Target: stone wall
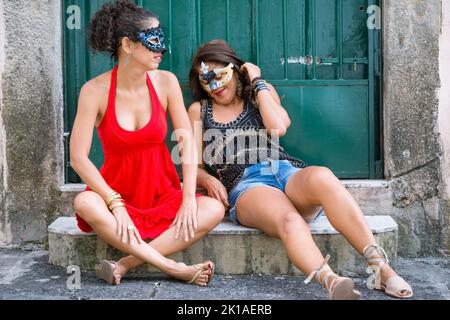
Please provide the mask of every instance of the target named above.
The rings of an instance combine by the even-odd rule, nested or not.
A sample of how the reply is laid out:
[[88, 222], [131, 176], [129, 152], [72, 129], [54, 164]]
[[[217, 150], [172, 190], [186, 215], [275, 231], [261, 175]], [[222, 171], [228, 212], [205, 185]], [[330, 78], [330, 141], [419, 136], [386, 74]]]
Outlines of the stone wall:
[[5, 206], [6, 181], [5, 176], [6, 170], [7, 170], [5, 158], [5, 140], [6, 136], [4, 130], [2, 113], [3, 107], [2, 77], [5, 64], [5, 50], [6, 44], [4, 19], [3, 0], [0, 0], [0, 247], [4, 246], [11, 241], [11, 236], [9, 220]]
[[442, 232], [448, 225], [444, 218], [449, 213], [443, 210], [443, 158], [439, 127], [439, 91], [441, 84], [439, 74], [440, 43], [442, 20], [442, 4], [440, 0], [418, 1], [401, 0], [397, 1], [384, 1], [384, 90], [385, 178], [391, 180], [393, 199], [393, 214], [400, 225], [399, 236], [400, 244], [399, 253], [403, 255], [426, 255], [440, 253], [442, 244]]
[[450, 225], [449, 221], [450, 215], [450, 1], [442, 1], [442, 21], [440, 47], [440, 69], [441, 87], [439, 93], [439, 127], [442, 149], [441, 163], [442, 185], [441, 193], [442, 197], [441, 213], [442, 233], [442, 242], [441, 246], [444, 252], [450, 255]]
[[62, 140], [63, 122], [61, 28], [61, 18], [60, 1], [15, 1], [3, 0], [1, 7], [3, 12], [2, 17], [5, 31], [2, 36], [7, 44], [3, 49], [5, 62], [0, 69], [2, 74], [1, 85], [2, 98], [1, 121], [3, 152], [0, 154], [3, 172], [1, 180], [4, 191], [2, 214], [1, 220], [8, 223], [2, 227], [10, 228], [10, 236], [5, 239], [9, 242], [19, 244], [46, 240], [46, 227], [57, 213], [56, 201], [59, 197], [59, 187], [62, 183], [63, 156], [64, 152]]

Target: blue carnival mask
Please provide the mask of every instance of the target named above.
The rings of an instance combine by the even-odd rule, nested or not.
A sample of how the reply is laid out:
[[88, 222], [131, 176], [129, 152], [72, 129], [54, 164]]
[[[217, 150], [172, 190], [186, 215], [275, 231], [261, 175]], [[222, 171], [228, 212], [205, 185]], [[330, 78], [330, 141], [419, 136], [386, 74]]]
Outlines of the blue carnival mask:
[[164, 53], [168, 50], [165, 45], [165, 40], [163, 30], [159, 27], [155, 28], [153, 28], [142, 31], [139, 35], [139, 38], [143, 45], [153, 52], [159, 52]]

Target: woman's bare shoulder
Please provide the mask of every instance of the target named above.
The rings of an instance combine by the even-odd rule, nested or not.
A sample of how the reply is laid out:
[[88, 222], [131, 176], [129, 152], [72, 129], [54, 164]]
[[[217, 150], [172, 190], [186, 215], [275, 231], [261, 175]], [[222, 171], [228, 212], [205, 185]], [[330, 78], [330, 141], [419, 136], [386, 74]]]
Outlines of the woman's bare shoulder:
[[83, 85], [82, 89], [85, 89], [86, 93], [90, 93], [95, 95], [98, 96], [102, 93], [106, 92], [110, 92], [109, 91], [111, 76], [112, 71], [108, 71], [95, 77], [88, 81]]
[[107, 104], [109, 95], [109, 91], [111, 76], [111, 71], [102, 74], [86, 82], [82, 87], [80, 92], [78, 108], [78, 112], [88, 114], [96, 114], [96, 121], [95, 125], [98, 126], [106, 112]]
[[108, 72], [103, 73], [85, 83], [85, 86], [87, 86], [92, 90], [98, 91], [97, 92], [97, 94], [101, 92], [109, 92], [109, 87], [111, 84], [111, 76], [112, 72], [108, 70]]
[[199, 101], [195, 101], [190, 105], [188, 109], [188, 113], [196, 118], [200, 118], [201, 105]]
[[178, 79], [175, 74], [169, 71], [163, 70], [152, 70], [154, 71], [149, 71], [148, 73], [154, 83], [156, 81], [159, 85], [166, 86], [171, 86], [175, 84], [179, 84]]

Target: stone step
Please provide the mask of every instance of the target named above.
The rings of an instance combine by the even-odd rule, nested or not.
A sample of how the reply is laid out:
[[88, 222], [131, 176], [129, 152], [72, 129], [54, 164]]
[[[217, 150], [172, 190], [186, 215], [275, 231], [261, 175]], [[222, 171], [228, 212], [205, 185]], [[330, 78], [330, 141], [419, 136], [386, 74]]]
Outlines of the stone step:
[[[220, 274], [232, 274], [236, 275], [245, 274], [297, 275], [302, 273], [290, 263], [287, 257], [286, 252], [280, 240], [271, 238], [257, 230], [235, 225], [229, 220], [225, 220], [207, 236], [185, 251], [170, 257], [177, 261], [182, 261], [187, 264], [193, 264], [209, 259], [216, 263], [216, 272]], [[74, 217], [60, 217], [48, 227], [49, 241], [49, 263], [58, 266], [66, 267], [70, 265], [77, 265], [83, 270], [93, 270], [96, 263], [102, 259], [117, 260], [124, 255], [97, 237], [95, 233], [86, 234], [78, 229]], [[329, 264], [335, 271], [346, 274], [364, 274], [366, 266], [362, 258], [336, 230], [331, 226], [326, 217], [322, 216], [309, 226], [318, 246], [324, 254], [328, 253], [332, 256]], [[367, 216], [367, 221], [378, 243], [386, 250], [392, 266], [395, 266], [397, 255], [397, 239], [398, 227], [395, 221], [389, 216]], [[152, 273], [159, 272], [154, 268], [146, 264], [135, 271]]]

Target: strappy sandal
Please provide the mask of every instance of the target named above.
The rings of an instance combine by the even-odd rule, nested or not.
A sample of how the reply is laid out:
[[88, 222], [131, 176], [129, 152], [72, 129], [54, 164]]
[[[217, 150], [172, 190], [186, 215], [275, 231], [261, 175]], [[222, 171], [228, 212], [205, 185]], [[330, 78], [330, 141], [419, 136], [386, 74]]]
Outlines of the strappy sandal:
[[114, 273], [115, 270], [117, 266], [117, 263], [113, 261], [103, 260], [99, 262], [99, 264], [95, 266], [95, 269], [97, 277], [103, 280], [112, 285], [119, 285], [121, 278], [117, 279], [115, 274]]
[[[208, 261], [206, 262], [194, 265], [192, 266], [198, 270], [194, 276], [190, 281], [187, 281], [188, 284], [193, 284], [198, 277], [202, 272], [206, 270], [211, 270], [211, 274], [208, 275], [208, 279], [205, 285], [205, 286], [209, 284], [212, 280], [214, 273], [215, 269], [215, 265], [212, 261]], [[211, 269], [210, 269], [207, 267], [205, 267], [205, 265], [208, 266], [209, 264], [211, 265]]]
[[[304, 282], [306, 284], [310, 283], [315, 275], [316, 281], [326, 288], [328, 292], [330, 300], [355, 300], [359, 299], [361, 295], [359, 291], [353, 289], [355, 288], [354, 282], [352, 279], [345, 277], [340, 277], [334, 273], [328, 264], [328, 260], [330, 259], [330, 255], [327, 255], [324, 261], [319, 268], [312, 272]], [[328, 280], [331, 276], [333, 278], [331, 285]], [[325, 276], [321, 279], [321, 273], [326, 272]], [[334, 288], [334, 284], [340, 279], [343, 279], [337, 284]]]
[[[385, 250], [381, 247], [375, 244], [365, 246], [363, 253], [364, 257], [370, 266], [366, 270], [370, 275], [366, 282], [368, 288], [372, 290], [373, 289], [384, 291], [386, 295], [402, 299], [411, 298], [413, 295], [413, 291], [410, 285], [401, 277], [397, 275], [389, 278], [384, 285], [381, 282], [381, 269], [382, 265], [389, 262]], [[402, 295], [401, 293], [407, 291], [410, 293], [406, 295]]]

